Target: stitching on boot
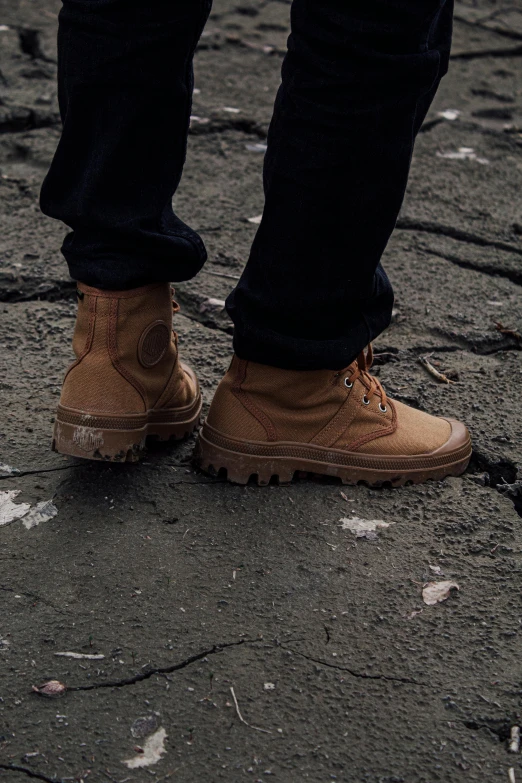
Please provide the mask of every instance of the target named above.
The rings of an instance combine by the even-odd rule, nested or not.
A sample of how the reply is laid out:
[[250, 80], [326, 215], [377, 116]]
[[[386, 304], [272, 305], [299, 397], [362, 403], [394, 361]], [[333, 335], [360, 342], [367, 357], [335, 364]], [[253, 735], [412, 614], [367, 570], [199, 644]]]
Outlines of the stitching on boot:
[[239, 359], [238, 371], [232, 386], [231, 391], [242, 404], [256, 419], [264, 428], [269, 441], [277, 441], [277, 436], [276, 429], [268, 416], [253, 402], [245, 391], [240, 387], [246, 377], [246, 372], [248, 361]]
[[92, 297], [89, 300], [89, 317], [86, 342], [82, 351], [79, 356], [69, 367], [65, 375], [64, 381], [72, 370], [80, 364], [80, 363], [91, 350], [94, 335], [96, 312], [96, 298]]
[[388, 404], [390, 405], [392, 412], [392, 421], [389, 427], [386, 428], [381, 431], [375, 431], [359, 438], [346, 446], [345, 448], [349, 451], [354, 451], [366, 443], [381, 437], [392, 434], [397, 430], [397, 416], [395, 407], [390, 399], [388, 399]]
[[114, 298], [110, 300], [108, 325], [107, 344], [109, 355], [113, 365], [123, 378], [127, 380], [136, 390], [142, 398], [146, 411], [147, 409], [147, 402], [146, 391], [139, 381], [133, 377], [131, 373], [123, 366], [119, 360], [117, 352], [116, 328], [118, 313], [118, 300]]
[[[163, 391], [158, 399], [154, 403], [152, 407], [155, 409], [169, 408], [169, 404], [173, 403], [176, 408], [175, 399], [185, 382], [185, 373], [178, 360], [178, 358], [176, 358], [168, 381]], [[196, 399], [198, 396], [198, 389], [196, 389]]]
[[81, 291], [90, 296], [102, 298], [117, 299], [122, 298], [126, 299], [140, 296], [164, 285], [164, 283], [155, 283], [128, 290], [118, 291], [97, 289], [82, 283], [81, 286]]
[[[352, 422], [356, 412], [355, 410], [347, 422], [343, 422], [341, 430], [337, 429], [339, 422], [343, 420], [345, 415], [345, 410], [348, 406], [352, 395], [349, 393], [346, 399], [331, 420], [310, 440], [310, 443], [327, 447], [333, 445], [342, 435], [347, 428]], [[333, 440], [330, 436], [333, 430], [335, 430]]]

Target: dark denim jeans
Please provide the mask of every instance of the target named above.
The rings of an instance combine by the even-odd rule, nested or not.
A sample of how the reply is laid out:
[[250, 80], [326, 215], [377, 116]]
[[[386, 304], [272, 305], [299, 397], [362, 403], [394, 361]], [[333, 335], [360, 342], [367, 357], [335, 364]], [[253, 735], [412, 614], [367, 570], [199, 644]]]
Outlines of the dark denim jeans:
[[[452, 0], [292, 0], [292, 29], [270, 130], [264, 170], [265, 212], [243, 274], [226, 307], [235, 325], [234, 346], [240, 358], [295, 369], [343, 368], [389, 324], [393, 299], [391, 286], [380, 262], [403, 200], [415, 137], [448, 64], [452, 21]], [[73, 278], [103, 289], [126, 289], [154, 281], [181, 281], [193, 278], [206, 260], [202, 239], [172, 212], [172, 197], [180, 181], [185, 155], [193, 83], [191, 58], [210, 9], [211, 0], [63, 0], [59, 33], [59, 95], [64, 131], [40, 197], [43, 211], [73, 228], [62, 248]]]

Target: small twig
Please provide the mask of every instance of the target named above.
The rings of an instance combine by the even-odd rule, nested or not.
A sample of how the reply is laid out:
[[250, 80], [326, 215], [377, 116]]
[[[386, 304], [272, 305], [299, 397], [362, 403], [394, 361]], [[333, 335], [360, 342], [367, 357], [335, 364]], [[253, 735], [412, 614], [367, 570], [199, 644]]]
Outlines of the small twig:
[[237, 275], [231, 274], [213, 271], [211, 270], [204, 270], [206, 274], [229, 279], [239, 280], [241, 276]]
[[239, 707], [237, 699], [235, 693], [234, 689], [231, 685], [230, 689], [233, 699], [237, 715], [240, 721], [248, 727], [254, 730], [259, 731], [263, 733], [271, 734], [272, 732], [268, 730], [262, 728], [256, 727], [248, 723], [242, 716]]
[[166, 780], [176, 773], [180, 768], [179, 767], [172, 770], [169, 772], [164, 776], [156, 780], [156, 783], [160, 783], [162, 781]]
[[509, 747], [509, 752], [514, 753], [518, 753], [520, 749], [521, 731], [519, 725], [511, 727]]
[[504, 335], [510, 336], [517, 340], [517, 341], [522, 342], [522, 335], [517, 331], [513, 329], [506, 327], [499, 321], [494, 321], [497, 331]]
[[432, 365], [427, 356], [420, 356], [418, 359], [419, 363], [435, 378], [440, 382], [448, 384], [452, 384], [456, 382], [450, 379], [444, 374], [440, 372]]

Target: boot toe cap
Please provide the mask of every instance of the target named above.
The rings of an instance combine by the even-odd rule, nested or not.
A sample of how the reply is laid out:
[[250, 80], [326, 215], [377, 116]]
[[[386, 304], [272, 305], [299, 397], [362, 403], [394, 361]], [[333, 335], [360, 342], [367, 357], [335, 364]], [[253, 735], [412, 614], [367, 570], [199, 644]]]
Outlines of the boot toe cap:
[[451, 432], [446, 442], [432, 453], [438, 455], [449, 454], [460, 451], [468, 446], [470, 455], [472, 450], [471, 441], [471, 437], [466, 425], [458, 420], [451, 418], [447, 418], [446, 421], [451, 425]]

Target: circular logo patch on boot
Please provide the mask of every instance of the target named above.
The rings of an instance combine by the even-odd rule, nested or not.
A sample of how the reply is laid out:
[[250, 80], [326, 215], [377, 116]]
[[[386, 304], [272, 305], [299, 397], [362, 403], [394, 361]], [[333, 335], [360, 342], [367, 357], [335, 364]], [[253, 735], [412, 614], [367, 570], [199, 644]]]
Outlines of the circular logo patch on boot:
[[169, 346], [171, 339], [171, 331], [167, 325], [161, 321], [156, 321], [148, 326], [141, 335], [138, 346], [138, 357], [139, 361], [144, 367], [149, 368], [154, 366], [162, 360]]

